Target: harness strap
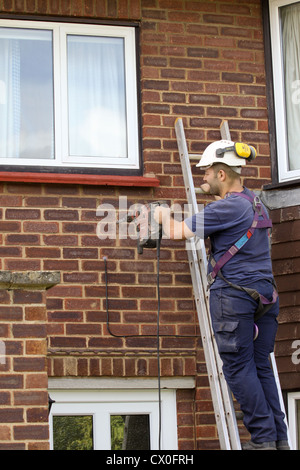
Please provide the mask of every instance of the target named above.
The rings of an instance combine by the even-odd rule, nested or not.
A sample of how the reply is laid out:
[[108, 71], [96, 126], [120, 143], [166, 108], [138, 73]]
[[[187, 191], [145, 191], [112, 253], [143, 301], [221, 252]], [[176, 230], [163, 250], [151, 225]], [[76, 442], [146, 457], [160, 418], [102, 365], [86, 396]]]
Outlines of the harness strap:
[[271, 281], [273, 285], [273, 291], [272, 298], [273, 299], [269, 300], [264, 296], [254, 289], [242, 286], [237, 285], [232, 283], [225, 278], [220, 271], [218, 275], [226, 282], [229, 286], [241, 291], [245, 292], [258, 303], [257, 309], [254, 315], [254, 320], [255, 322], [265, 314], [272, 306], [277, 300], [278, 296], [277, 288], [274, 279]]
[[[213, 267], [212, 271], [208, 276], [208, 283], [210, 287], [215, 279], [220, 269], [242, 248], [248, 241], [252, 236], [255, 229], [260, 228], [272, 228], [272, 222], [267, 216], [258, 197], [253, 195], [253, 199], [243, 193], [234, 193], [228, 193], [231, 194], [237, 195], [246, 199], [252, 203], [255, 214], [252, 224], [248, 231], [220, 258], [217, 263], [213, 261], [211, 263]], [[262, 214], [263, 220], [259, 220], [259, 218]]]
[[[237, 195], [246, 199], [252, 203], [254, 211], [254, 217], [250, 228], [216, 263], [212, 256], [210, 262], [213, 268], [212, 272], [208, 274], [207, 278], [208, 280], [208, 289], [211, 287], [217, 275], [221, 277], [227, 284], [234, 288], [245, 292], [253, 298], [258, 304], [258, 306], [253, 320], [256, 321], [267, 312], [276, 301], [278, 297], [276, 285], [274, 280], [272, 280], [273, 290], [272, 298], [270, 301], [256, 290], [242, 286], [237, 285], [232, 283], [225, 278], [221, 272], [221, 268], [247, 243], [254, 233], [255, 229], [262, 228], [267, 229], [272, 227], [272, 222], [268, 217], [261, 203], [260, 199], [256, 196], [250, 197], [243, 193], [229, 193], [228, 195], [232, 194]], [[263, 220], [259, 220], [260, 216], [262, 216]]]

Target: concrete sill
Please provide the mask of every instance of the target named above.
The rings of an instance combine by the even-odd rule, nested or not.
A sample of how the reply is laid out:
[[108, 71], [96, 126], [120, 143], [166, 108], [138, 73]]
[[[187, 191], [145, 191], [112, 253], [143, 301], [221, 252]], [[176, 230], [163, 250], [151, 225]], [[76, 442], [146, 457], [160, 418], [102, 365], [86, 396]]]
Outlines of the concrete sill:
[[0, 288], [10, 290], [14, 289], [35, 290], [47, 290], [52, 287], [60, 283], [61, 276], [59, 271], [54, 271], [38, 271], [22, 272], [0, 271]]

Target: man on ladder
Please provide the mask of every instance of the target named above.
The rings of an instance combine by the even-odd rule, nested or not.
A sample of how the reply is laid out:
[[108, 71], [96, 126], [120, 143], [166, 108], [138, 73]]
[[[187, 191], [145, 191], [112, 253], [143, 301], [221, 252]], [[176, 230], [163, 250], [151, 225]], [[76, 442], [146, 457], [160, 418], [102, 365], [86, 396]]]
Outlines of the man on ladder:
[[188, 239], [197, 236], [205, 239], [210, 237], [211, 255], [209, 262], [208, 284], [210, 289], [210, 310], [212, 325], [226, 380], [232, 392], [239, 403], [244, 416], [244, 423], [251, 435], [251, 440], [242, 447], [246, 450], [289, 450], [287, 430], [272, 369], [269, 360], [269, 354], [273, 351], [277, 327], [277, 318], [279, 311], [279, 302], [272, 272], [269, 244], [268, 229], [272, 226], [266, 210], [259, 199], [250, 191], [241, 185], [240, 177], [241, 167], [256, 156], [255, 148], [242, 144], [222, 140], [210, 144], [204, 152], [197, 167], [205, 171], [202, 191], [216, 196], [218, 200], [207, 205], [204, 210], [181, 222], [174, 220], [169, 209], [160, 205], [155, 212], [155, 220], [162, 224], [165, 235], [174, 240]]

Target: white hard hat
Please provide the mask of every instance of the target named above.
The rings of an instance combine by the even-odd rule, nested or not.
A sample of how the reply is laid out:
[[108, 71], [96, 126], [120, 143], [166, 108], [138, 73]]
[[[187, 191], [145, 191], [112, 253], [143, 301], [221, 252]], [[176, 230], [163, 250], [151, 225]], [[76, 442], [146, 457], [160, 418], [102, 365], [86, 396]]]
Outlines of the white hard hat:
[[[207, 147], [200, 158], [199, 162], [196, 166], [201, 168], [206, 169], [217, 163], [222, 163], [232, 167], [230, 168], [238, 173], [242, 172], [240, 167], [246, 165], [246, 160], [237, 156], [236, 152], [234, 151], [234, 142], [227, 140], [220, 140], [212, 143]], [[233, 148], [233, 149], [225, 152], [220, 151], [217, 155], [217, 150], [228, 148]]]

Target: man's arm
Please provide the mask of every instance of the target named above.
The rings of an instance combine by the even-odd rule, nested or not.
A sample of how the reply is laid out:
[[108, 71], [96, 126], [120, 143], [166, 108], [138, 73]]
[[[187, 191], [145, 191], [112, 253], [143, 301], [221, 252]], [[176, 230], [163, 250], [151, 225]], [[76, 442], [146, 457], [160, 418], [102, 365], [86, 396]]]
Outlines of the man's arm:
[[155, 208], [154, 217], [157, 223], [162, 224], [164, 234], [170, 239], [175, 240], [185, 240], [194, 237], [195, 235], [188, 227], [184, 221], [180, 222], [175, 220], [171, 215], [170, 209], [162, 206]]

